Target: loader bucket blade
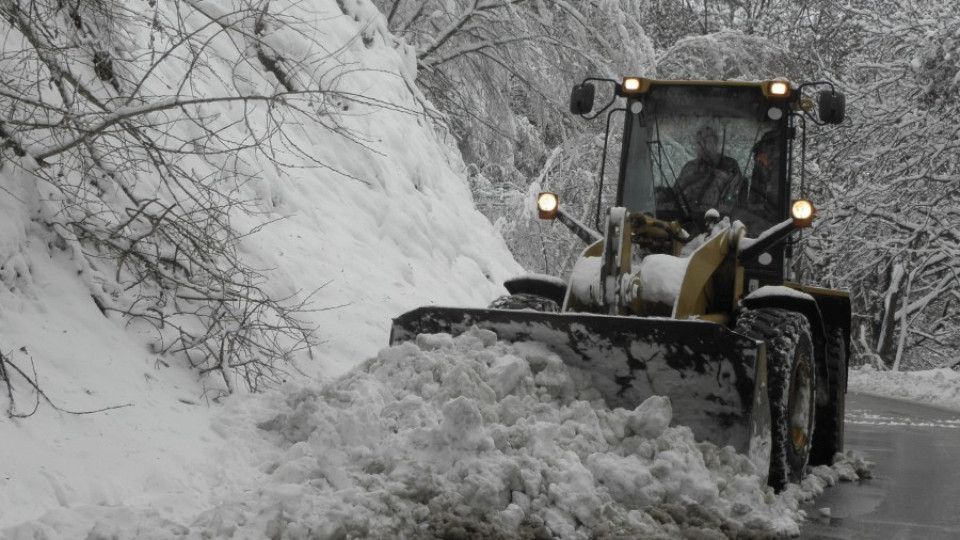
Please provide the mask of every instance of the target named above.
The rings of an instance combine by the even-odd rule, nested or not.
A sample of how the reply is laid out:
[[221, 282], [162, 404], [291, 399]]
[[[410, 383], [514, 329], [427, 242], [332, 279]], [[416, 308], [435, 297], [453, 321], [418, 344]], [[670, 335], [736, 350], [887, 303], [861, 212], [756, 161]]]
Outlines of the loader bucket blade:
[[719, 324], [702, 321], [511, 310], [428, 307], [414, 310], [394, 319], [391, 335], [391, 345], [414, 340], [421, 333], [461, 334], [474, 326], [495, 332], [501, 341], [539, 341], [559, 355], [567, 365], [582, 370], [610, 407], [635, 408], [651, 395], [670, 397], [674, 423], [689, 426], [697, 439], [723, 446], [730, 445], [740, 452], [749, 454], [764, 475], [769, 463], [769, 410], [766, 385], [766, 355], [763, 343], [736, 333]]

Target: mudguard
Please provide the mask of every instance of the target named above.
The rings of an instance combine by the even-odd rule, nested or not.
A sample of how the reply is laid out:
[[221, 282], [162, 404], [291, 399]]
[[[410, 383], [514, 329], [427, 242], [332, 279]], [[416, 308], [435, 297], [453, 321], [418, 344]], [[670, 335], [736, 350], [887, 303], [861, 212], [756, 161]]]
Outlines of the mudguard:
[[763, 475], [768, 469], [770, 434], [767, 394], [765, 345], [714, 322], [574, 313], [546, 313], [528, 310], [476, 309], [425, 307], [404, 314], [394, 320], [390, 341], [392, 345], [413, 340], [421, 333], [461, 334], [474, 326], [495, 332], [502, 341], [535, 341], [543, 343], [569, 366], [581, 370], [610, 406], [633, 409], [652, 395], [668, 396], [671, 400], [674, 423], [689, 426], [697, 439], [723, 446], [729, 445], [751, 457]]

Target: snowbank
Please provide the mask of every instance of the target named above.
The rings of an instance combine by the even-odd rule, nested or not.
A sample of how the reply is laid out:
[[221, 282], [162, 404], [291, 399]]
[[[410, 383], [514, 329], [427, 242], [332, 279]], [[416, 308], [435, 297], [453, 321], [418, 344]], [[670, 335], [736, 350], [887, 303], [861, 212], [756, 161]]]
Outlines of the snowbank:
[[221, 445], [250, 456], [257, 472], [246, 471], [249, 486], [182, 520], [161, 508], [95, 506], [57, 509], [36, 521], [3, 531], [12, 540], [41, 537], [51, 540], [81, 537], [145, 539], [285, 537], [289, 538], [680, 538], [771, 537], [798, 533], [799, 503], [841, 478], [855, 479], [857, 462], [844, 459], [832, 468], [820, 467], [803, 483], [776, 497], [765, 485], [749, 460], [727, 448], [694, 442], [690, 429], [670, 426], [670, 400], [654, 396], [633, 411], [607, 409], [558, 357], [536, 343], [500, 344], [491, 332], [476, 330], [454, 339], [447, 335], [421, 336], [418, 341], [387, 349], [341, 380], [321, 386], [296, 383], [266, 395], [233, 399], [215, 425]]
[[869, 366], [864, 366], [858, 369], [851, 369], [849, 377], [849, 390], [853, 391], [914, 401], [960, 410], [960, 373], [946, 368], [909, 372], [881, 371]]

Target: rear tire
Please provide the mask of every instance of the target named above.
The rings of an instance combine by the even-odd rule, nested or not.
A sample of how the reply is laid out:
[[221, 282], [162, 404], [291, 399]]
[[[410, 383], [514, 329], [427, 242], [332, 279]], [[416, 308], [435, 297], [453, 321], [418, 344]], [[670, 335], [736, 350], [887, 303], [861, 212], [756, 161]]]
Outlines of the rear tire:
[[528, 293], [518, 293], [499, 297], [488, 306], [495, 309], [530, 310], [556, 313], [560, 311], [560, 307], [557, 302], [545, 297]]
[[827, 370], [829, 374], [828, 401], [823, 405], [817, 407], [816, 424], [817, 429], [814, 435], [814, 446], [810, 458], [811, 465], [831, 465], [836, 454], [844, 451], [844, 426], [847, 365], [847, 351], [845, 335], [841, 327], [827, 327]]
[[816, 375], [813, 342], [809, 322], [802, 314], [778, 308], [763, 308], [744, 312], [736, 323], [738, 332], [766, 343], [768, 393], [771, 417], [771, 451], [768, 484], [779, 492], [792, 482], [799, 482], [802, 478], [809, 459], [813, 438], [816, 409]]

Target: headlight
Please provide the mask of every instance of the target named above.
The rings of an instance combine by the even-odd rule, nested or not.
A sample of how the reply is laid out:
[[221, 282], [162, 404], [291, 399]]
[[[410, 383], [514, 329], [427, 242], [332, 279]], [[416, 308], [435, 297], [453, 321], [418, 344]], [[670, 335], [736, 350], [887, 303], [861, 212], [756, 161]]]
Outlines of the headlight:
[[622, 87], [625, 92], [635, 92], [641, 89], [641, 79], [633, 77], [623, 79]]
[[791, 218], [793, 219], [794, 225], [798, 228], [805, 228], [810, 226], [814, 217], [816, 210], [811, 202], [807, 200], [797, 200], [792, 203], [791, 208]]
[[790, 83], [783, 81], [772, 81], [767, 83], [766, 84], [766, 89], [767, 97], [780, 98], [787, 97], [790, 93]]
[[540, 219], [554, 219], [557, 213], [559, 204], [558, 198], [556, 194], [551, 192], [540, 192], [537, 197], [537, 203]]

